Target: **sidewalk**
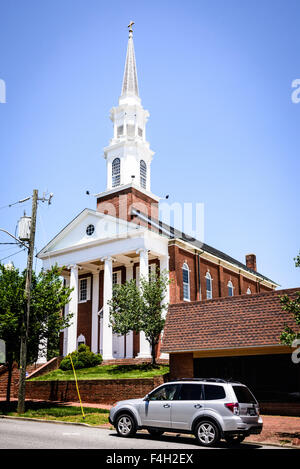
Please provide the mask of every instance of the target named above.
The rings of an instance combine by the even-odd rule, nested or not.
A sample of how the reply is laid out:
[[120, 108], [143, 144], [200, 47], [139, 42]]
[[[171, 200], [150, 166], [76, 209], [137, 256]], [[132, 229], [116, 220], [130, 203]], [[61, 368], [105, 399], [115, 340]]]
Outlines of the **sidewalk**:
[[[246, 438], [245, 442], [252, 442], [254, 443], [278, 445], [284, 447], [291, 447], [300, 449], [300, 417], [275, 416], [267, 415], [262, 415], [263, 423], [263, 432], [259, 435], [252, 435]], [[111, 408], [111, 404], [82, 403], [83, 407], [89, 407], [107, 409]], [[52, 404], [68, 406], [80, 406], [79, 402], [60, 402], [51, 402]], [[110, 423], [106, 425], [110, 428]], [[36, 400], [33, 402], [40, 402]]]

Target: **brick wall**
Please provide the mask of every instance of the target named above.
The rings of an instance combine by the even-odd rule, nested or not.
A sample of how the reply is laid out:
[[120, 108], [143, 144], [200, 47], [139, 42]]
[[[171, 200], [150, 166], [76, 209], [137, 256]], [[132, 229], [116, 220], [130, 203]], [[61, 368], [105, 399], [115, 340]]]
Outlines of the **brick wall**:
[[129, 187], [120, 191], [97, 198], [97, 211], [108, 214], [115, 217], [124, 219], [128, 221], [138, 222], [136, 223], [143, 225], [143, 223], [139, 218], [138, 220], [131, 216], [131, 209], [134, 208], [144, 214], [154, 219], [158, 219], [158, 202], [140, 191], [132, 187]]
[[[78, 384], [81, 400], [86, 403], [99, 403], [112, 404], [117, 401], [125, 399], [139, 398], [144, 396], [157, 386], [163, 383], [167, 378], [163, 376], [140, 379], [93, 380], [79, 380]], [[78, 398], [75, 381], [26, 381], [26, 399], [37, 399], [55, 401], [74, 402], [78, 402]]]
[[[228, 297], [228, 281], [231, 280], [234, 288], [234, 296], [247, 293], [248, 286], [252, 293], [268, 291], [273, 291], [268, 287], [260, 285], [258, 282], [250, 280], [241, 273], [234, 272], [229, 269], [217, 264], [211, 262], [205, 259], [200, 256], [200, 274], [201, 296], [202, 301], [206, 299], [206, 280], [205, 276], [208, 270], [212, 278], [212, 294], [213, 298], [224, 297]], [[170, 286], [170, 304], [178, 303], [183, 301], [183, 292], [182, 267], [185, 262], [188, 265], [190, 274], [190, 301], [196, 301], [200, 300], [199, 283], [199, 272], [197, 255], [187, 251], [174, 244], [169, 246], [169, 267], [171, 283]]]
[[170, 353], [170, 379], [187, 378], [193, 378], [194, 376], [193, 353], [182, 353], [178, 354]]

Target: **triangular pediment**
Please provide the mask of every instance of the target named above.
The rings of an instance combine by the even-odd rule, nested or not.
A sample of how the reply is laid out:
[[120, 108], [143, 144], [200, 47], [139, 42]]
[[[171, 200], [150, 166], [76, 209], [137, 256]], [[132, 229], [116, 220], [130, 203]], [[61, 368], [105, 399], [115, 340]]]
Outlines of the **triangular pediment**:
[[76, 217], [60, 232], [38, 253], [38, 257], [42, 257], [43, 255], [72, 248], [80, 248], [80, 246], [87, 246], [87, 245], [114, 239], [118, 237], [123, 237], [141, 228], [139, 225], [89, 209], [85, 209]]

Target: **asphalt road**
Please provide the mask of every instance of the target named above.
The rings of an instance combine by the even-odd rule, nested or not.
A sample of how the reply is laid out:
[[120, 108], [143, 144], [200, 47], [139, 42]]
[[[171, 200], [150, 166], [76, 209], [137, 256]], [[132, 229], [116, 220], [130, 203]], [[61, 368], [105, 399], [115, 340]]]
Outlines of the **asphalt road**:
[[[0, 419], [0, 449], [105, 449], [136, 450], [140, 449], [183, 450], [183, 451], [205, 449], [195, 444], [195, 440], [189, 436], [163, 435], [159, 439], [155, 439], [145, 432], [139, 432], [132, 438], [122, 438], [118, 436], [115, 430], [104, 429], [78, 425], [42, 422], [14, 419]], [[275, 447], [243, 443], [239, 448], [248, 450], [263, 449], [271, 449]], [[226, 444], [222, 442], [217, 447], [223, 449], [227, 448]]]

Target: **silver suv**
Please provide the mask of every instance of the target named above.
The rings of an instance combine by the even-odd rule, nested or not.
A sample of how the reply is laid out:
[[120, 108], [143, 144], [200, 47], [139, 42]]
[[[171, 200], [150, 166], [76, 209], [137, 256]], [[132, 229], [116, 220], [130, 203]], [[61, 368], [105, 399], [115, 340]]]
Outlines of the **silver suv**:
[[259, 406], [254, 396], [246, 386], [238, 382], [231, 382], [220, 379], [210, 378], [202, 379], [184, 379], [168, 382], [156, 388], [143, 398], [120, 401], [114, 404], [110, 411], [109, 421], [116, 429], [119, 435], [123, 437], [133, 436], [140, 429], [147, 429], [152, 436], [160, 437], [165, 431], [170, 432], [194, 434], [197, 440], [201, 445], [208, 446], [216, 445], [222, 437], [230, 444], [234, 444], [242, 442], [246, 436], [253, 433], [257, 434], [261, 433], [263, 424], [259, 412]]

